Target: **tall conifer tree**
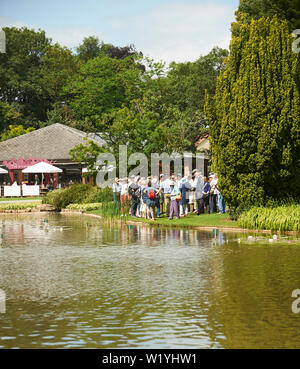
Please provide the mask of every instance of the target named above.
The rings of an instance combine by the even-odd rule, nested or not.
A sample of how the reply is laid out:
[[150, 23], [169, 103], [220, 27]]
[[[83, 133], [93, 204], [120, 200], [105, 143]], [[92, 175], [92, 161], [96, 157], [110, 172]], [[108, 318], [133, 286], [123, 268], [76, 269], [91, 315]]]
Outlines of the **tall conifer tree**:
[[207, 95], [206, 106], [206, 113], [210, 129], [210, 138], [213, 154], [214, 170], [218, 173], [220, 188], [228, 204], [233, 207], [243, 204], [263, 203], [270, 198], [278, 199], [297, 198], [300, 193], [300, 154], [299, 150], [300, 104], [299, 93], [296, 82], [296, 74], [299, 55], [292, 52], [292, 40], [286, 20], [279, 20], [276, 15], [274, 18], [263, 18], [246, 23], [234, 23], [232, 40], [230, 46], [230, 55], [227, 61], [225, 69], [218, 78], [215, 97], [211, 100]]

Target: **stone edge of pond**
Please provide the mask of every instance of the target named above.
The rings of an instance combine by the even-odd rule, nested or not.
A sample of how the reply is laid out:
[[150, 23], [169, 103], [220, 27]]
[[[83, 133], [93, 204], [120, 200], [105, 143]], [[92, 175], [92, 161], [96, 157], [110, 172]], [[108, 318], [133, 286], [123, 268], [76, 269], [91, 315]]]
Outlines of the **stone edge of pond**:
[[[228, 233], [256, 233], [273, 234], [278, 233], [290, 235], [298, 234], [300, 232], [292, 231], [282, 232], [278, 231], [266, 230], [256, 230], [244, 228], [219, 227], [217, 226], [185, 226], [169, 225], [171, 226], [166, 225], [151, 223], [147, 223], [136, 220], [137, 221], [129, 220], [113, 219], [114, 222], [119, 223], [123, 223], [131, 225], [137, 225], [152, 226], [164, 228], [172, 228], [191, 229], [203, 231], [211, 231], [217, 229], [223, 232]], [[104, 219], [100, 215], [94, 214], [86, 213], [86, 211], [73, 210], [69, 209], [62, 209], [61, 214], [67, 215], [70, 214], [74, 214], [97, 218], [100, 219]]]

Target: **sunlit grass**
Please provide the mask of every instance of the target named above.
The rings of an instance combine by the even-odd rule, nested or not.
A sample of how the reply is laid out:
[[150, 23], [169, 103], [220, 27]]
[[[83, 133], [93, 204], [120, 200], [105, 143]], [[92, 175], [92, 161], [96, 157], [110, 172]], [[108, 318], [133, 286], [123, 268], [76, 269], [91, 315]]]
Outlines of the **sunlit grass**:
[[42, 200], [42, 197], [1, 197], [0, 199], [0, 203], [2, 201], [20, 201], [29, 200], [33, 201], [38, 200]]
[[[234, 228], [238, 227], [237, 222], [230, 220], [227, 214], [202, 214], [198, 216], [195, 214], [191, 214], [186, 217], [183, 217], [179, 219], [174, 218], [171, 220], [165, 215], [160, 218], [156, 218], [152, 221], [148, 219], [133, 217], [127, 215], [121, 218], [122, 220], [126, 221], [130, 221], [141, 222], [149, 224], [155, 224], [167, 226], [189, 227], [225, 227]], [[87, 211], [93, 214], [102, 215], [102, 210]]]

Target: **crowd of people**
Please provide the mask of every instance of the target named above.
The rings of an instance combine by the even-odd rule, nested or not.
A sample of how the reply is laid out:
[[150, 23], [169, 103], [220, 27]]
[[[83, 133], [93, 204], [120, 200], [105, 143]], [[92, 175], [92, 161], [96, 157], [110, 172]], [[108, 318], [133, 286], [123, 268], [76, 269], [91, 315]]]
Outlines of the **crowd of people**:
[[126, 215], [126, 209], [130, 206], [130, 211], [129, 215], [133, 217], [143, 217], [154, 221], [156, 217], [160, 217], [165, 213], [171, 221], [174, 216], [178, 219], [192, 213], [199, 215], [202, 213], [225, 213], [225, 204], [224, 199], [219, 190], [218, 185], [218, 178], [216, 174], [211, 174], [208, 178], [195, 170], [190, 175], [182, 177], [172, 175], [166, 178], [163, 173], [158, 177], [141, 178], [140, 176], [120, 179], [116, 177], [113, 186], [113, 196], [115, 204], [120, 203], [121, 207], [121, 216]]

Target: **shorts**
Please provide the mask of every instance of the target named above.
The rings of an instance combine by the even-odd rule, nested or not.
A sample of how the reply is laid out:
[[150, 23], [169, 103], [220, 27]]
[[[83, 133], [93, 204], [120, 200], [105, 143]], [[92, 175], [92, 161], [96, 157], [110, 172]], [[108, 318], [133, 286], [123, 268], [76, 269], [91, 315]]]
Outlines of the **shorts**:
[[155, 208], [156, 203], [155, 200], [149, 199], [147, 199], [146, 203], [147, 207]]
[[195, 200], [195, 192], [193, 191], [192, 190], [189, 194], [189, 204], [193, 204]]
[[121, 195], [120, 198], [122, 207], [124, 204], [125, 206], [125, 203], [129, 201], [129, 196], [127, 195]]

